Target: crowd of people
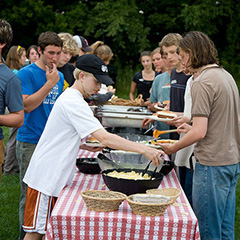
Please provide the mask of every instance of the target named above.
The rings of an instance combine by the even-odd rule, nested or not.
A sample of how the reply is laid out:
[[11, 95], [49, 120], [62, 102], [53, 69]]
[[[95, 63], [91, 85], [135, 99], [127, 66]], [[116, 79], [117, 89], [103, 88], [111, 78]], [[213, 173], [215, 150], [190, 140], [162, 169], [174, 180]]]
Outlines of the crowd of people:
[[[2, 91], [0, 91], [0, 125], [10, 127], [9, 139], [5, 151], [4, 146], [2, 128], [0, 128], [0, 181], [2, 170], [6, 174], [19, 173], [21, 192], [19, 204], [19, 239], [42, 239], [46, 231], [49, 215], [63, 187], [70, 183], [73, 178], [77, 154], [80, 148], [90, 151], [98, 151], [102, 148], [87, 147], [82, 140], [90, 135], [110, 148], [137, 152], [143, 154], [157, 166], [162, 161], [161, 155], [168, 154], [175, 163], [181, 185], [198, 219], [201, 239], [234, 239], [235, 191], [240, 169], [239, 93], [233, 77], [219, 65], [216, 47], [206, 34], [196, 31], [187, 33], [184, 37], [177, 33], [170, 33], [163, 37], [156, 50], [141, 52], [140, 59], [143, 69], [134, 74], [131, 84], [129, 97], [132, 101], [139, 93], [143, 96], [141, 105], [156, 113], [165, 101], [169, 101], [167, 109], [178, 115], [172, 120], [164, 123], [160, 121], [153, 123], [157, 130], [166, 130], [170, 128], [177, 128], [177, 133], [166, 134], [161, 137], [179, 140], [174, 144], [162, 144], [160, 150], [136, 143], [107, 132], [94, 115], [88, 104], [102, 104], [109, 100], [115, 93], [114, 83], [108, 74], [108, 65], [114, 55], [110, 47], [99, 40], [90, 46], [84, 37], [67, 33], [44, 32], [39, 35], [37, 45], [31, 45], [27, 50], [20, 46], [12, 46], [7, 53], [5, 63], [2, 55], [10, 47], [13, 35], [11, 25], [6, 21], [0, 18], [0, 82]], [[143, 120], [143, 126], [147, 126], [152, 120]]]

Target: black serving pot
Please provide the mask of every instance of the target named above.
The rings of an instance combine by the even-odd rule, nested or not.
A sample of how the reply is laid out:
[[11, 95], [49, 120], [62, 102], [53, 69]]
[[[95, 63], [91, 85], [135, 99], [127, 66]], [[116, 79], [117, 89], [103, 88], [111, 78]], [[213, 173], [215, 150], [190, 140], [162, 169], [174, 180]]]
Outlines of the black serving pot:
[[[127, 179], [119, 179], [114, 177], [108, 176], [106, 174], [115, 170], [115, 171], [120, 172], [129, 172], [133, 171], [141, 173], [144, 170], [136, 169], [109, 169], [107, 170], [102, 171], [102, 176], [104, 180], [105, 183], [110, 190], [115, 191], [121, 192], [127, 195], [129, 195], [139, 193], [146, 193], [146, 190], [151, 189], [158, 188], [164, 176], [163, 174], [159, 172], [155, 173], [155, 177], [152, 179], [141, 180]], [[153, 172], [154, 171], [147, 171], [148, 175], [152, 176]]]
[[160, 174], [161, 172], [164, 176], [167, 175], [170, 171], [171, 173], [171, 171], [174, 167], [174, 161], [170, 161], [164, 160], [163, 166], [162, 167], [160, 171]]
[[97, 160], [96, 158], [78, 158], [76, 161], [76, 165], [78, 168], [82, 173], [91, 174], [99, 174], [101, 170]]

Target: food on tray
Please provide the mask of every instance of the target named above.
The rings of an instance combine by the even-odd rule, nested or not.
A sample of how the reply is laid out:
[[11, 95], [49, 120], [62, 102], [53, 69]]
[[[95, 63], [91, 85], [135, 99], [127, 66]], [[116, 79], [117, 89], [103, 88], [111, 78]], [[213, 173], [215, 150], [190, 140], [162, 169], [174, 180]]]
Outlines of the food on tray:
[[100, 143], [97, 139], [91, 136], [91, 137], [88, 138], [86, 142], [89, 143]]
[[128, 108], [127, 111], [132, 112], [140, 112], [144, 111], [140, 108], [134, 108], [130, 107], [132, 108]]
[[107, 88], [107, 92], [111, 91], [112, 89], [113, 91], [113, 86], [108, 86]]
[[118, 172], [115, 170], [106, 174], [108, 176], [117, 178], [130, 179], [138, 180], [143, 179], [150, 179], [150, 177], [146, 172], [142, 177], [142, 174], [140, 173], [134, 172], [136, 171], [126, 172]]
[[91, 136], [92, 137], [90, 137], [86, 140], [85, 145], [91, 147], [102, 147], [100, 148], [106, 147], [104, 145], [95, 138]]
[[137, 202], [148, 203], [153, 203], [151, 204], [158, 203], [165, 203], [170, 201], [170, 198], [162, 195], [158, 195], [142, 194], [137, 194], [133, 195], [133, 201]]
[[163, 103], [164, 107], [168, 105], [170, 102], [170, 100], [165, 100], [167, 101], [163, 101]]
[[162, 108], [166, 107], [163, 105], [165, 104], [160, 103], [162, 104], [159, 103], [154, 106], [156, 106]]
[[168, 106], [170, 102], [170, 100], [167, 100], [162, 103], [157, 103], [154, 107], [158, 109], [158, 108], [162, 110], [168, 110], [169, 108], [169, 106]]
[[164, 111], [157, 111], [156, 114], [158, 118], [168, 118], [172, 119], [178, 116], [173, 112], [171, 111], [167, 111], [163, 110]]
[[140, 94], [132, 101], [133, 100], [128, 100], [120, 98], [119, 98], [116, 96], [112, 97], [112, 99], [106, 102], [106, 104], [111, 105], [116, 105], [131, 106], [141, 106], [142, 98], [142, 94]]
[[160, 140], [151, 140], [147, 142], [148, 144], [157, 145], [160, 143], [160, 144], [163, 143], [169, 143], [173, 144], [177, 142], [179, 140], [166, 139], [162, 139]]

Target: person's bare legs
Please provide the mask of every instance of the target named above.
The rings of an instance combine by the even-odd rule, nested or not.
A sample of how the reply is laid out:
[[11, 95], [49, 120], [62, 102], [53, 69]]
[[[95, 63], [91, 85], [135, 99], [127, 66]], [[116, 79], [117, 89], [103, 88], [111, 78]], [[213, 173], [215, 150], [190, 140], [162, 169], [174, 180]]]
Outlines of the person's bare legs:
[[26, 233], [25, 238], [24, 236], [24, 240], [44, 240], [45, 239], [44, 235], [37, 233]]

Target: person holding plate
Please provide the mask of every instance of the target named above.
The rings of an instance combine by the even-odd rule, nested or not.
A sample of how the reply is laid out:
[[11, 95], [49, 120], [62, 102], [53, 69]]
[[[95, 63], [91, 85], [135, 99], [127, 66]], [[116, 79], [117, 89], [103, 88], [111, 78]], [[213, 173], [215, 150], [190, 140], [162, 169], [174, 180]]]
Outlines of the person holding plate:
[[185, 123], [178, 127], [178, 132], [186, 132], [185, 136], [173, 145], [167, 144], [162, 144], [163, 149], [167, 154], [171, 154], [177, 151], [195, 143], [194, 154], [196, 162], [193, 178], [193, 188], [192, 197], [193, 209], [199, 221], [200, 235], [202, 240], [213, 239], [234, 239], [235, 202], [236, 186], [240, 171], [240, 138], [239, 115], [239, 92], [235, 80], [228, 72], [218, 65], [217, 51], [213, 43], [206, 34], [197, 31], [193, 31], [186, 34], [179, 44], [179, 52], [182, 64], [189, 72], [196, 72], [200, 75], [193, 82], [191, 87], [192, 105], [191, 113], [192, 119], [192, 125]]

